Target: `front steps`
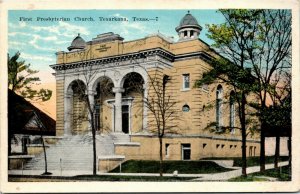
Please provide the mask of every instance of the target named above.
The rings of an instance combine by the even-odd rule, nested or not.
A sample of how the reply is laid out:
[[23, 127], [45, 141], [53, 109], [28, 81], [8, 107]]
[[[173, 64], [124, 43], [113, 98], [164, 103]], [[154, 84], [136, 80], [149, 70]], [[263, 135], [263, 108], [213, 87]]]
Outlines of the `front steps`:
[[[86, 134], [84, 135], [78, 135], [66, 136], [59, 140], [58, 140], [56, 144], [52, 144], [46, 149], [48, 170], [50, 172], [55, 170], [64, 171], [74, 171], [78, 170], [83, 171], [92, 171], [93, 163], [92, 134]], [[122, 134], [112, 133], [114, 134], [100, 135], [96, 135], [96, 152], [97, 158], [115, 158], [114, 147], [114, 143], [121, 143], [130, 142], [130, 137], [126, 134]], [[45, 166], [44, 157], [43, 151], [31, 160], [24, 166], [24, 170], [44, 170]], [[118, 158], [122, 158], [120, 155]], [[100, 167], [97, 163], [98, 168]]]

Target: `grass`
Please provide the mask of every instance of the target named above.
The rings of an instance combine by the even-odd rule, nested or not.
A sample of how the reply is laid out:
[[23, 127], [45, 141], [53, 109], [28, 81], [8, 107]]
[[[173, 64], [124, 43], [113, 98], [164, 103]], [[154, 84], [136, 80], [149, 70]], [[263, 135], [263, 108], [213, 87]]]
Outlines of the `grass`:
[[23, 175], [9, 175], [8, 180], [10, 182], [73, 182], [94, 181], [145, 181], [156, 181], [154, 182], [163, 181], [170, 181], [174, 182], [181, 181], [189, 181], [198, 177], [167, 177], [147, 176], [119, 176], [113, 175], [115, 176], [103, 175], [81, 175], [70, 177], [63, 177], [55, 176], [51, 177], [47, 176], [43, 176]]
[[289, 166], [285, 166], [278, 169], [270, 169], [263, 172], [258, 172], [246, 175], [248, 176], [246, 177], [245, 177], [242, 176], [234, 178], [228, 180], [231, 181], [238, 182], [255, 181], [267, 181], [268, 179], [262, 177], [270, 177], [277, 178], [278, 181], [291, 181], [290, 173], [290, 169]]
[[[216, 173], [229, 171], [232, 169], [228, 169], [220, 166], [213, 162], [209, 161], [164, 161], [163, 166], [163, 173], [172, 173], [177, 170], [179, 172], [177, 173], [186, 174], [201, 174]], [[121, 172], [124, 173], [158, 173], [159, 171], [159, 161], [151, 161], [133, 160], [129, 160], [122, 164], [121, 168]], [[120, 172], [120, 168], [119, 166], [109, 172]]]
[[[203, 158], [206, 160], [234, 160], [233, 166], [241, 167], [242, 165], [242, 158], [238, 157], [226, 157], [228, 158], [222, 157], [218, 157], [220, 158]], [[260, 164], [260, 160], [259, 156], [257, 157], [247, 157], [247, 167], [255, 166], [259, 166]], [[274, 156], [266, 156], [266, 164], [274, 163]], [[279, 161], [288, 161], [288, 156], [280, 156]]]

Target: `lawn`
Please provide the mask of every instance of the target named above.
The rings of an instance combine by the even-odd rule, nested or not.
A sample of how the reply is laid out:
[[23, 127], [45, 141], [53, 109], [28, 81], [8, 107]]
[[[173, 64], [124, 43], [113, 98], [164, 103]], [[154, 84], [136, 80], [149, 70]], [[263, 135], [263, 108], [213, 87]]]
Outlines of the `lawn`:
[[148, 176], [125, 176], [117, 175], [119, 176], [114, 175], [108, 176], [110, 175], [95, 175], [97, 176], [89, 175], [81, 175], [70, 177], [48, 176], [19, 175], [11, 175], [7, 178], [9, 182], [72, 182], [93, 181], [156, 181], [154, 182], [163, 181], [170, 181], [174, 182], [181, 181], [190, 181], [193, 179], [198, 177], [168, 177]]
[[[163, 166], [163, 173], [172, 173], [177, 170], [179, 174], [201, 174], [216, 173], [229, 171], [232, 169], [228, 169], [220, 166], [213, 162], [209, 161], [164, 161]], [[121, 168], [121, 172], [124, 173], [158, 173], [159, 171], [159, 161], [151, 161], [133, 160], [129, 160], [122, 164]], [[120, 172], [120, 168], [119, 166], [109, 172]]]
[[245, 177], [242, 176], [234, 178], [228, 180], [230, 181], [237, 182], [256, 181], [266, 181], [266, 178], [262, 178], [265, 177], [270, 177], [277, 178], [279, 182], [280, 181], [291, 181], [290, 173], [290, 169], [289, 166], [285, 166], [280, 169], [270, 169], [263, 172], [258, 172], [246, 175], [248, 176], [246, 177]]
[[[234, 162], [233, 166], [240, 167], [242, 166], [242, 158], [238, 157], [221, 157], [217, 158], [205, 158], [202, 160], [234, 160]], [[259, 166], [260, 164], [260, 160], [259, 156], [257, 157], [247, 157], [247, 167], [255, 166]], [[269, 164], [274, 163], [274, 156], [266, 156], [266, 164]], [[279, 160], [279, 162], [282, 161], [288, 161], [288, 156], [281, 156]]]

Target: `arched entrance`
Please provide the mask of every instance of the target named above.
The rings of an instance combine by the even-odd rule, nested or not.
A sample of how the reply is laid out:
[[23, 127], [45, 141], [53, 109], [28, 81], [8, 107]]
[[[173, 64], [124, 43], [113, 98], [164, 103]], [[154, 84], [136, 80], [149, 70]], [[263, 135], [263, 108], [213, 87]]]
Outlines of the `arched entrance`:
[[75, 80], [70, 83], [68, 87], [66, 96], [65, 117], [66, 126], [65, 129], [65, 134], [76, 134], [83, 133], [88, 131], [88, 126], [89, 122], [88, 117], [88, 111], [86, 102], [85, 97], [86, 99], [86, 87], [83, 81], [79, 80]]
[[122, 95], [122, 132], [126, 134], [141, 131], [143, 128], [144, 108], [144, 85], [145, 83], [143, 78], [140, 74], [135, 72], [133, 72], [126, 74], [123, 78], [123, 87], [124, 91]]
[[94, 122], [96, 130], [100, 132], [101, 133], [108, 133], [113, 131], [113, 126], [114, 128], [113, 122], [114, 118], [113, 113], [113, 106], [109, 103], [115, 96], [113, 92], [113, 88], [114, 86], [113, 82], [109, 77], [103, 76], [96, 80], [93, 87], [95, 92], [94, 95]]

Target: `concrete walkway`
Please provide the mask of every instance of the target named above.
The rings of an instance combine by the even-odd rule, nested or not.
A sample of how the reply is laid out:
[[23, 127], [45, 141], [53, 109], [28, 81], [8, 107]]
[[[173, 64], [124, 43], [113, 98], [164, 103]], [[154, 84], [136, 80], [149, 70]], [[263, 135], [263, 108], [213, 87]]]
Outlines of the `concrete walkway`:
[[[200, 178], [194, 179], [196, 181], [226, 181], [232, 178], [238, 177], [242, 175], [242, 169], [240, 168], [241, 169], [229, 171], [220, 173], [210, 174], [202, 174]], [[248, 167], [246, 171], [247, 173], [248, 174], [261, 171], [260, 170], [260, 166], [256, 166], [252, 167]], [[266, 171], [268, 169], [272, 169], [274, 168], [274, 164], [266, 164], [265, 167]], [[288, 165], [288, 161], [284, 162], [281, 162], [277, 165], [280, 166], [284, 166]]]
[[[181, 174], [175, 175], [178, 177], [199, 177], [192, 180], [194, 181], [226, 181], [229, 179], [237, 177], [242, 175], [242, 170], [240, 167], [239, 169], [220, 173], [208, 174]], [[93, 171], [49, 171], [53, 174], [48, 176], [59, 176], [70, 177], [78, 175], [91, 175]], [[159, 174], [157, 173], [105, 173], [97, 172], [98, 175], [119, 176], [117, 175], [128, 176], [159, 176]], [[45, 171], [37, 170], [9, 170], [8, 173], [10, 175], [40, 175]], [[261, 171], [259, 166], [255, 166], [253, 167], [248, 167], [247, 170], [247, 174], [248, 174]], [[265, 169], [270, 169], [274, 168], [274, 164], [267, 164]], [[284, 166], [288, 165], [288, 161], [286, 162], [281, 162], [280, 161], [279, 166]], [[164, 174], [165, 177], [171, 177], [175, 176], [174, 174]]]

